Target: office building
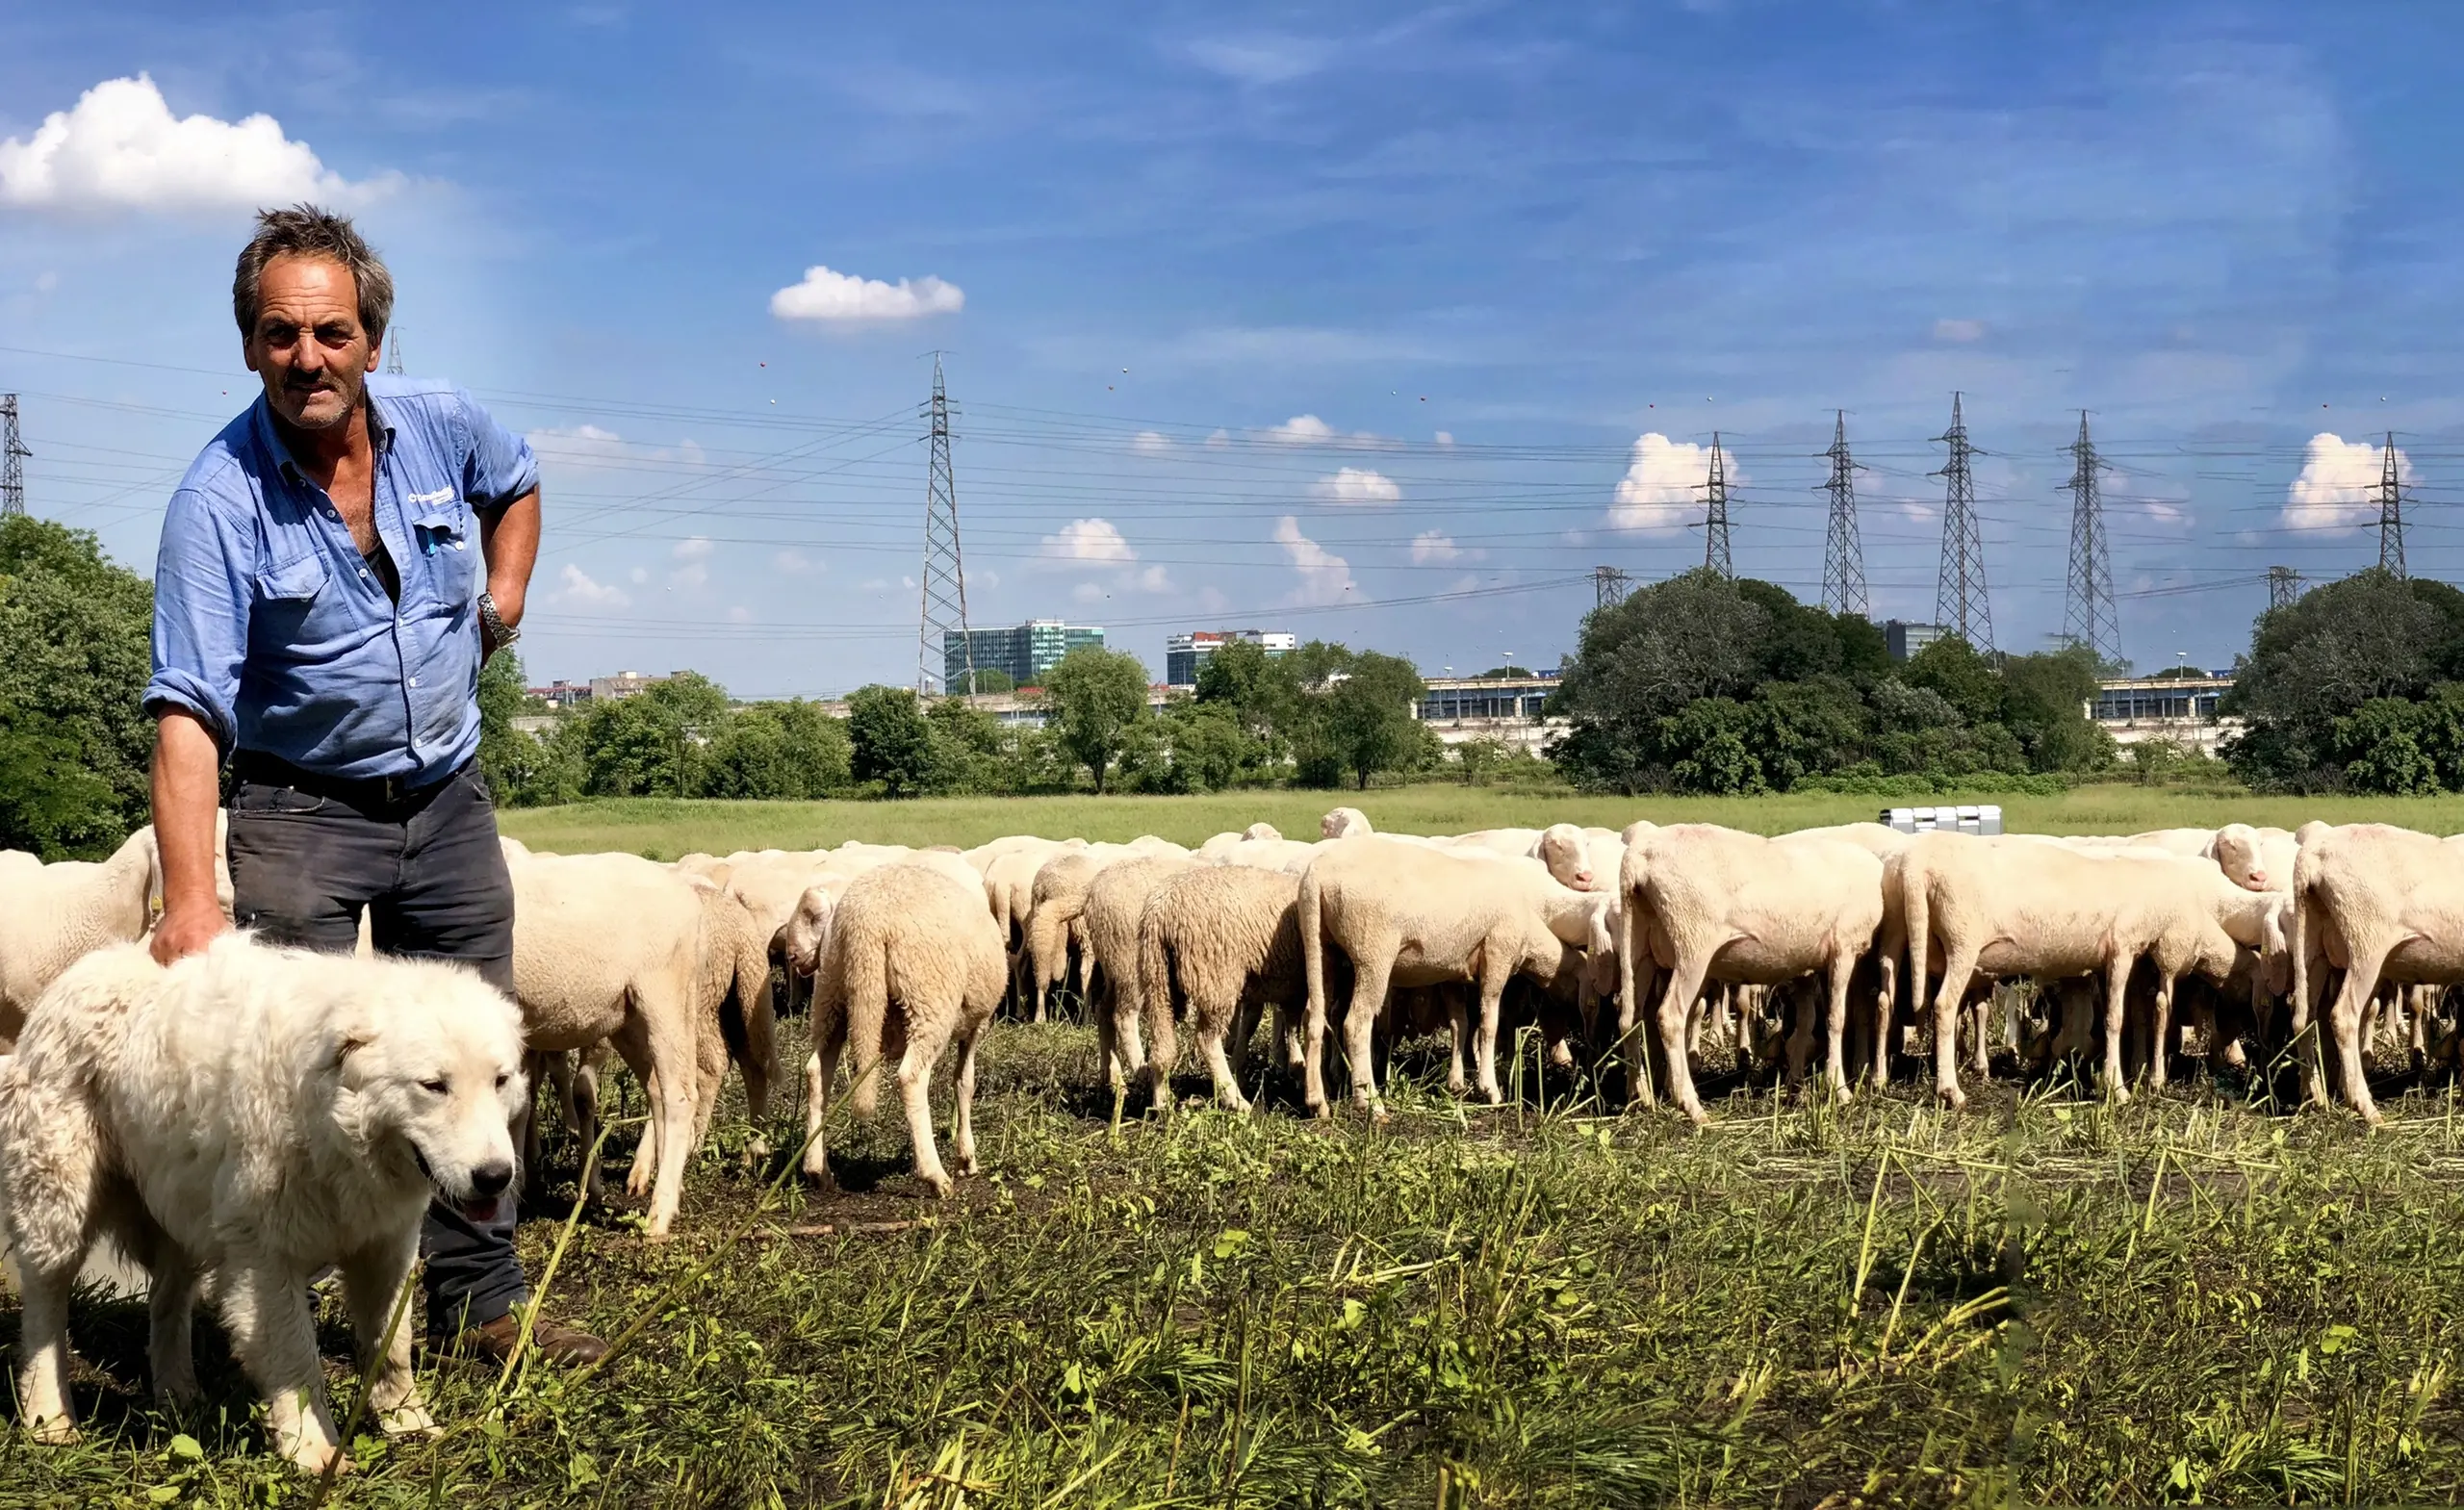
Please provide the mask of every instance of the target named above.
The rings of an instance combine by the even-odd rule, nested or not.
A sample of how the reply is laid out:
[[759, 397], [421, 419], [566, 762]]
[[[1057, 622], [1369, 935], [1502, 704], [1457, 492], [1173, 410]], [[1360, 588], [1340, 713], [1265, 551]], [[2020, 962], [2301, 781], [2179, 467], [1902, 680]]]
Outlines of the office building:
[[1884, 627], [1889, 658], [1894, 662], [1905, 662], [1925, 647], [1952, 632], [1945, 627], [1940, 625], [1895, 620], [1885, 621]]
[[1232, 630], [1201, 630], [1173, 634], [1167, 641], [1165, 684], [1177, 687], [1194, 687], [1199, 672], [1208, 657], [1224, 644], [1239, 641], [1259, 645], [1270, 658], [1295, 651], [1299, 643], [1295, 632], [1240, 629]]
[[1100, 627], [1072, 626], [1058, 620], [1039, 620], [1013, 627], [944, 632], [944, 689], [964, 690], [971, 643], [973, 663], [977, 673], [999, 672], [1009, 677], [1015, 687], [1039, 685], [1043, 676], [1069, 652], [1083, 647], [1104, 648], [1106, 631]]

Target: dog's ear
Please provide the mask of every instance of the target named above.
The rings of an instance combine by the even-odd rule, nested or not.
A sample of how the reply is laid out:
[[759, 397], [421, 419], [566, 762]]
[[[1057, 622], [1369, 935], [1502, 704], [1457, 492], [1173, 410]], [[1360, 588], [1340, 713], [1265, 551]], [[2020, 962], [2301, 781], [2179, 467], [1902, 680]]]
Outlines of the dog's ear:
[[346, 1033], [336, 1041], [329, 1062], [329, 1070], [339, 1073], [350, 1055], [366, 1046], [369, 1039], [357, 1032]]

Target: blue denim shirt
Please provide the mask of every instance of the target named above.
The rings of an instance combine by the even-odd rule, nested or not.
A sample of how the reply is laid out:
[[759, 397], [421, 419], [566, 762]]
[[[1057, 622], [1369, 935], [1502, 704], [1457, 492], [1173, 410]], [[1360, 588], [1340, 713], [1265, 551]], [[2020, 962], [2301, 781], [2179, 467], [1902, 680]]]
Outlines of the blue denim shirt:
[[191, 467], [167, 511], [157, 561], [152, 678], [143, 696], [147, 713], [183, 708], [203, 721], [226, 757], [236, 750], [261, 752], [335, 778], [444, 778], [477, 753], [480, 728], [476, 700], [480, 644], [475, 602], [484, 576], [476, 515], [502, 507], [537, 487], [537, 462], [526, 442], [503, 429], [462, 391], [441, 382], [372, 374], [374, 525], [401, 578], [398, 603], [364, 560], [328, 495], [297, 469], [263, 397], [220, 432]]

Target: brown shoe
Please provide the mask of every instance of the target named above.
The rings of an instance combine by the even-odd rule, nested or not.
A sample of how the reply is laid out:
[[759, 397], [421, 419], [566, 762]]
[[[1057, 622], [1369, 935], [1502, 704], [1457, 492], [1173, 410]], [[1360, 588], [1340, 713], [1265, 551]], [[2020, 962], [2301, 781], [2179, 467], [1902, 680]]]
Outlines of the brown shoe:
[[[481, 1358], [500, 1363], [512, 1356], [522, 1335], [519, 1317], [508, 1313], [436, 1344], [445, 1356]], [[588, 1332], [541, 1319], [533, 1323], [530, 1342], [546, 1361], [565, 1367], [591, 1364], [607, 1354], [607, 1344]]]

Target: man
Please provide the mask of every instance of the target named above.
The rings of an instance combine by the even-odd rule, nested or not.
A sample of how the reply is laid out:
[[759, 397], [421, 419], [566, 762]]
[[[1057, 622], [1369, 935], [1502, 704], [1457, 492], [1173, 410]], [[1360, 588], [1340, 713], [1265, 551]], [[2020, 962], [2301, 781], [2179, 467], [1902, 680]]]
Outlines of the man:
[[[345, 218], [306, 206], [265, 213], [237, 264], [233, 301], [245, 361], [264, 394], [204, 449], [170, 500], [160, 544], [148, 713], [159, 721], [151, 781], [165, 900], [152, 952], [165, 963], [197, 951], [227, 928], [215, 892], [216, 816], [222, 761], [233, 767], [227, 846], [237, 922], [273, 942], [346, 953], [354, 947], [363, 909], [379, 952], [466, 961], [506, 995], [513, 994], [513, 895], [477, 752], [476, 676], [485, 656], [516, 636], [538, 544], [542, 502], [530, 448], [450, 385], [376, 375], [394, 295], [389, 272]], [[431, 1344], [503, 1358], [514, 1348], [526, 1285], [513, 1247], [515, 1198], [508, 1192], [484, 1221], [439, 1202], [422, 1234]], [[605, 1351], [588, 1333], [542, 1323], [533, 1340], [555, 1360], [584, 1362]]]

